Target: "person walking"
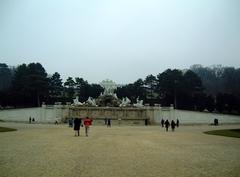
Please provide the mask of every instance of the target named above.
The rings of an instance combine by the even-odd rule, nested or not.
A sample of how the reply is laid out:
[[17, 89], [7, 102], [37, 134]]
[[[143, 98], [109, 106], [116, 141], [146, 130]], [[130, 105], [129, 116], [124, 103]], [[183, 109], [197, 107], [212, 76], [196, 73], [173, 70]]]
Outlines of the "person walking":
[[81, 119], [77, 118], [75, 118], [74, 121], [74, 126], [75, 136], [78, 136], [76, 135], [80, 136], [80, 131]]
[[162, 127], [164, 127], [164, 123], [165, 123], [164, 119], [162, 117], [161, 122]]
[[165, 122], [166, 131], [168, 131], [168, 130], [170, 124], [168, 120], [168, 118]]
[[176, 122], [176, 126], [179, 127], [179, 119], [177, 119]]
[[118, 118], [118, 124], [120, 127], [121, 123], [121, 118]]
[[147, 117], [145, 120], [145, 126], [148, 126], [148, 122], [149, 122]]
[[107, 125], [107, 123], [108, 119], [106, 117], [104, 120], [105, 125]]
[[84, 119], [85, 132], [86, 136], [88, 136], [89, 128], [92, 124], [92, 119], [91, 119], [88, 117], [85, 118], [87, 119]]
[[31, 120], [31, 115], [29, 118], [29, 122], [31, 125], [32, 118]]
[[107, 127], [111, 127], [111, 118], [108, 118], [107, 121]]
[[173, 132], [175, 129], [176, 124], [174, 120], [172, 120], [171, 123], [171, 128]]

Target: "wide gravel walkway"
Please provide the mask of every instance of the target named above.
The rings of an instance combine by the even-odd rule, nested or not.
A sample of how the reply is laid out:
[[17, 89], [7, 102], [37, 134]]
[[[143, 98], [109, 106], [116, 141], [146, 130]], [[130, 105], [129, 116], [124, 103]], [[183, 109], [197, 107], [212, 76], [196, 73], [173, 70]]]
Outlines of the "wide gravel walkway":
[[194, 126], [184, 126], [180, 127], [174, 132], [167, 132], [159, 126], [131, 126], [113, 127], [109, 128], [101, 126], [94, 126], [90, 128], [90, 137], [85, 137], [82, 130], [80, 137], [74, 137], [74, 131], [66, 125], [29, 124], [15, 123], [0, 123], [1, 126], [19, 129], [19, 131], [0, 133], [0, 177], [58, 177], [64, 176], [73, 177], [175, 177], [240, 177], [240, 139], [236, 138], [208, 135], [201, 133], [204, 131], [216, 129], [235, 128], [240, 128], [240, 125], [227, 125], [216, 127], [204, 125]]

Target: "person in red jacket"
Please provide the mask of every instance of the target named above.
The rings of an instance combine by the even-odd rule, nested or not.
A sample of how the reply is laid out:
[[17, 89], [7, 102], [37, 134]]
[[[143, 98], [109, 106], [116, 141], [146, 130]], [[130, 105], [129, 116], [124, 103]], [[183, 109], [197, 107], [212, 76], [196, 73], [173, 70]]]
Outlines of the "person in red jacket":
[[91, 119], [87, 117], [84, 119], [85, 133], [87, 137], [88, 135], [89, 128], [92, 124], [92, 119]]

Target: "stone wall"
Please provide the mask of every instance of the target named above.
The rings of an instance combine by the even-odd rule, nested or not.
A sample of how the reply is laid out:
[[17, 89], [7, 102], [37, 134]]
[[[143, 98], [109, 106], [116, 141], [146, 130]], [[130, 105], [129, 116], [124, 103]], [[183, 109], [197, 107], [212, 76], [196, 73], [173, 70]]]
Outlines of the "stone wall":
[[104, 124], [104, 119], [107, 118], [111, 118], [112, 120], [112, 124], [127, 124], [144, 125], [146, 119], [152, 120], [151, 113], [148, 108], [131, 108], [125, 107], [127, 108], [115, 107], [70, 107], [69, 110], [69, 118], [84, 118], [88, 116], [89, 117], [95, 120], [93, 121], [95, 122], [99, 122], [99, 124]]
[[87, 116], [96, 119], [106, 118], [119, 119], [146, 119], [148, 115], [147, 111], [146, 110], [148, 109], [136, 108], [128, 108], [110, 107], [70, 107], [70, 117], [74, 117], [83, 118]]
[[32, 108], [12, 109], [4, 110], [0, 110], [0, 120], [6, 121], [23, 122], [27, 122], [29, 121], [29, 117], [34, 118], [36, 122], [45, 123], [52, 123], [56, 121], [56, 120], [60, 121], [64, 119], [69, 116], [69, 108], [68, 106], [60, 105], [43, 105], [42, 107]]

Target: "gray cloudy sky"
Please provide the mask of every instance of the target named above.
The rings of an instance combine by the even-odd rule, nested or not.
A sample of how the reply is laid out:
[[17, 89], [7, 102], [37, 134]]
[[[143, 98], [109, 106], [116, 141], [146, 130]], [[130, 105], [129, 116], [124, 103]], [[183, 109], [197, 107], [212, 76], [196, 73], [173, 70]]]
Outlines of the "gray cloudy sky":
[[0, 61], [12, 65], [34, 62], [40, 62], [49, 74], [58, 71], [65, 80], [67, 76], [82, 77], [92, 83], [97, 83], [107, 78], [111, 79], [120, 84], [133, 82], [139, 78], [144, 78], [149, 74], [156, 75], [168, 68], [176, 68], [181, 69], [188, 68], [194, 64], [200, 64], [207, 66], [214, 64], [219, 64], [230, 66], [240, 67], [240, 0], [234, 0], [121, 0], [0, 0]]

